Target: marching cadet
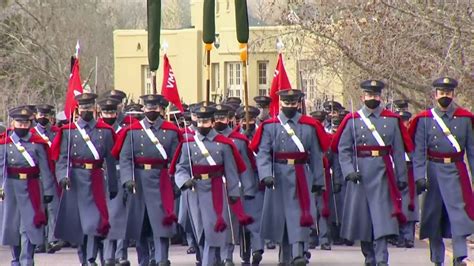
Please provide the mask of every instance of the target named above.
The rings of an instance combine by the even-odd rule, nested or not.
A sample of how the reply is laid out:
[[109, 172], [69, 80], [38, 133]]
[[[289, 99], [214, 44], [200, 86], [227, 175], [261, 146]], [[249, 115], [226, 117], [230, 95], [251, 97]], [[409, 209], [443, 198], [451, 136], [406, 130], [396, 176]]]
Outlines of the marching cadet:
[[[63, 240], [58, 240], [54, 235], [54, 231], [57, 211], [58, 209], [61, 190], [54, 174], [54, 163], [49, 161], [51, 170], [53, 173], [53, 179], [55, 187], [55, 193], [53, 193], [53, 199], [47, 206], [48, 225], [44, 227], [47, 238], [47, 245], [40, 245], [36, 247], [35, 253], [40, 253], [44, 252], [53, 253], [61, 249], [64, 244]], [[53, 139], [59, 130], [59, 128], [51, 124], [51, 119], [54, 107], [46, 104], [36, 105], [37, 113], [35, 119], [37, 124], [31, 129], [33, 133], [38, 135], [51, 147]]]
[[[247, 169], [240, 175], [241, 195], [246, 199], [251, 199], [255, 197], [257, 187], [257, 183], [252, 172], [255, 168], [255, 160], [253, 154], [248, 148], [249, 140], [243, 135], [229, 127], [229, 112], [234, 112], [231, 106], [224, 104], [218, 104], [213, 107], [217, 109], [214, 113], [214, 121], [213, 128], [220, 134], [232, 140], [243, 160]], [[250, 247], [247, 247], [248, 242], [243, 234], [247, 234], [245, 226], [240, 229], [235, 216], [231, 215], [231, 218], [233, 225], [229, 230], [230, 234], [225, 247], [221, 249], [221, 257], [223, 260], [225, 265], [233, 265], [233, 256], [234, 246], [238, 240], [237, 241], [237, 236], [241, 236], [241, 238], [247, 242], [240, 245], [242, 253], [240, 254], [247, 253]], [[255, 257], [257, 265], [261, 260], [261, 251], [258, 251]], [[236, 202], [230, 205], [235, 208], [235, 204], [243, 204], [240, 202]], [[244, 261], [244, 263], [249, 263], [249, 261]]]
[[253, 106], [248, 106], [249, 121], [248, 130], [247, 128], [245, 107], [241, 106], [236, 111], [236, 116], [240, 117], [241, 121], [240, 125], [239, 132], [244, 135], [249, 139], [247, 140], [252, 140], [255, 134], [258, 127], [257, 122], [258, 117], [260, 112], [259, 109]]
[[436, 106], [417, 115], [410, 124], [410, 132], [415, 142], [415, 149], [413, 157], [413, 163], [417, 192], [420, 193], [426, 190], [425, 197], [423, 202], [420, 227], [420, 239], [429, 238], [431, 257], [431, 261], [436, 265], [443, 265], [444, 261], [445, 247], [442, 238], [452, 238], [454, 258], [453, 262], [454, 266], [467, 265], [466, 259], [467, 255], [466, 237], [474, 232], [474, 199], [468, 172], [463, 158], [466, 153], [472, 177], [474, 166], [474, 139], [473, 128], [474, 115], [465, 109], [456, 106], [454, 102], [454, 91], [458, 84], [455, 79], [447, 77], [436, 79], [433, 83]]
[[340, 111], [344, 109], [342, 105], [339, 102], [332, 100], [323, 103], [323, 107], [325, 112], [327, 113], [326, 118], [324, 122], [324, 126], [326, 130], [326, 132], [330, 132], [331, 130], [332, 124], [331, 122], [333, 118], [337, 117]]
[[[124, 195], [124, 190], [117, 178], [115, 186], [119, 189], [115, 198], [107, 200], [107, 205], [109, 212], [110, 229], [106, 239], [104, 241], [104, 257], [106, 266], [111, 266], [116, 264], [125, 266], [131, 264], [128, 260], [128, 254], [127, 250], [128, 246], [128, 241], [125, 237], [125, 231], [127, 222], [126, 217], [126, 207], [123, 201]], [[101, 110], [99, 121], [102, 121], [113, 128], [116, 133], [123, 129], [118, 120], [118, 107], [120, 101], [111, 97], [99, 101], [98, 104]], [[123, 116], [121, 122], [126, 124], [128, 120], [126, 116]], [[119, 165], [116, 161], [117, 176], [119, 176]], [[113, 181], [111, 179], [105, 178], [109, 181]]]
[[[396, 246], [402, 248], [414, 248], [415, 232], [415, 225], [419, 220], [419, 207], [418, 198], [416, 192], [415, 182], [414, 178], [412, 158], [412, 153], [406, 153], [405, 158], [407, 165], [408, 185], [405, 189], [401, 191], [402, 195], [402, 200], [403, 212], [407, 218], [407, 222], [399, 226], [400, 230]], [[408, 100], [394, 100], [392, 108], [401, 118], [404, 124], [408, 129], [409, 122], [412, 115], [408, 110]]]
[[403, 190], [407, 185], [407, 170], [405, 160], [405, 151], [410, 152], [412, 148], [410, 139], [399, 117], [393, 113], [381, 107], [381, 92], [384, 86], [383, 82], [375, 80], [367, 80], [360, 84], [363, 91], [362, 99], [364, 106], [358, 111], [346, 116], [333, 139], [332, 145], [333, 151], [338, 152], [341, 169], [346, 181], [346, 191], [342, 221], [341, 236], [349, 240], [360, 240], [362, 253], [365, 257], [365, 265], [388, 265], [387, 236], [398, 235], [399, 229], [397, 224], [406, 222], [406, 218], [402, 212], [400, 189]]
[[[318, 212], [318, 242], [320, 245], [321, 250], [330, 250], [332, 249], [331, 245], [333, 240], [333, 235], [339, 235], [338, 232], [340, 223], [339, 218], [341, 213], [339, 209], [337, 198], [339, 193], [341, 192], [342, 182], [343, 178], [338, 160], [337, 154], [329, 150], [324, 155], [323, 161], [325, 180], [325, 190], [316, 193], [316, 205]], [[340, 123], [339, 116], [339, 115], [331, 117], [329, 128], [328, 137], [331, 141], [332, 137]]]
[[48, 162], [48, 143], [36, 134], [30, 132], [32, 112], [26, 106], [10, 110], [9, 115], [13, 119], [12, 128], [0, 136], [0, 166], [2, 170], [0, 174], [1, 180], [0, 198], [3, 202], [3, 214], [1, 230], [1, 244], [11, 246], [12, 256], [11, 266], [27, 265], [35, 265], [33, 260], [35, 245], [40, 245], [44, 243], [44, 227], [47, 222], [44, 206], [52, 201], [55, 190], [54, 183]]
[[126, 97], [126, 93], [121, 90], [115, 89], [113, 89], [103, 95], [107, 98], [112, 98], [118, 101], [119, 103], [117, 106], [117, 120], [121, 125], [123, 118], [124, 120], [124, 105], [123, 101]]
[[80, 245], [78, 249], [79, 259], [82, 265], [97, 265], [96, 260], [100, 239], [106, 237], [109, 231], [110, 227], [105, 190], [106, 192], [103, 168], [107, 171], [106, 175], [109, 194], [109, 198], [113, 199], [117, 194], [116, 168], [115, 161], [110, 152], [114, 144], [115, 134], [113, 129], [101, 120], [97, 121], [94, 117], [96, 94], [84, 93], [74, 97], [78, 103], [78, 120], [62, 127], [53, 141], [52, 150], [53, 158], [56, 162], [56, 175], [63, 190], [56, 221], [55, 236], [68, 242]]
[[[271, 98], [267, 96], [257, 96], [253, 98], [259, 111], [259, 114], [256, 120], [256, 125], [258, 126], [266, 120], [270, 118], [269, 111], [269, 107], [271, 102]], [[270, 249], [275, 249], [276, 247], [274, 242], [269, 240], [265, 240], [266, 244], [266, 248], [272, 250]]]
[[328, 113], [323, 110], [317, 110], [310, 113], [311, 118], [312, 117], [321, 123], [324, 123], [325, 120], [327, 115], [327, 114]]
[[[353, 246], [353, 242], [340, 238], [340, 228], [344, 205], [343, 206], [345, 193], [344, 178], [340, 166], [338, 154], [334, 152], [330, 149], [326, 154], [331, 171], [331, 193], [326, 194], [329, 199], [330, 207], [330, 212], [329, 221], [331, 240], [334, 245], [341, 245], [345, 244], [349, 246]], [[339, 115], [337, 117], [333, 117], [332, 122], [332, 128], [329, 134], [329, 138], [332, 140], [340, 125], [345, 116], [346, 115], [339, 111]]]
[[[247, 213], [252, 216], [254, 222], [246, 227], [245, 237], [241, 240], [246, 241], [246, 243], [241, 242], [241, 249], [245, 244], [245, 249], [241, 252], [241, 256], [244, 262], [243, 265], [258, 265], [262, 259], [262, 255], [264, 252], [264, 241], [260, 232], [260, 227], [262, 215], [262, 211], [264, 198], [265, 186], [261, 185], [258, 176], [258, 172], [255, 163], [255, 155], [252, 151], [248, 151], [252, 169], [253, 169], [252, 176], [255, 181], [255, 196], [244, 196], [244, 208]], [[248, 130], [245, 120], [246, 114], [245, 107], [240, 107], [236, 112], [238, 116], [242, 118], [240, 133], [248, 137], [248, 139], [252, 139], [256, 131], [257, 127], [256, 121], [260, 111], [256, 107], [248, 106], [249, 122]], [[252, 255], [252, 261], [250, 261], [250, 255]]]
[[[197, 245], [194, 231], [193, 226], [189, 217], [190, 213], [188, 201], [196, 201], [196, 194], [191, 192], [190, 190], [185, 190], [181, 192], [179, 210], [178, 218], [178, 222], [183, 228], [186, 235], [187, 242], [189, 247], [186, 252], [188, 254], [196, 254], [196, 261], [199, 262], [201, 261], [200, 253], [198, 250], [198, 243]], [[199, 108], [199, 104], [190, 104], [188, 108], [190, 113], [185, 112], [184, 117], [185, 118], [184, 125], [181, 129], [183, 138], [184, 139], [194, 136], [197, 129], [197, 117], [195, 112], [196, 108]]]
[[257, 166], [260, 180], [264, 183], [266, 187], [261, 226], [262, 237], [280, 243], [279, 263], [292, 263], [297, 266], [307, 264], [304, 255], [304, 244], [309, 241], [310, 228], [314, 223], [314, 218], [311, 214], [315, 212], [314, 200], [311, 200], [311, 192], [324, 190], [323, 153], [329, 146], [326, 134], [321, 124], [309, 117], [296, 112], [302, 96], [301, 90], [290, 90], [279, 91], [281, 109], [278, 116], [261, 124], [252, 142], [251, 147], [257, 154]]
[[[228, 237], [229, 217], [229, 210], [228, 201], [231, 205], [239, 200], [240, 193], [239, 182], [239, 174], [246, 170], [245, 164], [232, 140], [217, 133], [212, 127], [215, 108], [207, 106], [202, 106], [194, 110], [197, 118], [197, 130], [194, 136], [190, 136], [179, 146], [172, 163], [170, 172], [175, 175], [176, 185], [183, 190], [189, 189], [193, 197], [188, 198], [188, 207], [189, 215], [196, 239], [200, 246], [202, 262], [197, 264], [209, 266], [220, 263], [220, 249], [226, 245]], [[244, 212], [239, 213], [233, 210], [236, 216], [245, 216]]]
[[267, 96], [257, 96], [253, 98], [255, 99], [254, 100], [256, 104], [256, 105], [260, 112], [259, 113], [257, 120], [257, 125], [261, 124], [262, 123], [266, 120], [270, 118], [269, 111], [269, 107], [271, 102], [271, 98]]
[[[159, 266], [170, 265], [169, 257], [169, 239], [177, 232], [174, 224], [177, 220], [174, 210], [174, 198], [172, 178], [168, 175], [168, 166], [181, 138], [180, 130], [172, 123], [163, 120], [161, 116], [163, 96], [151, 94], [140, 96], [144, 103], [144, 119], [127, 127], [122, 129], [118, 136], [118, 140], [112, 152], [115, 156], [120, 158], [120, 177], [122, 186], [124, 186], [127, 197], [126, 230], [126, 239], [133, 239], [137, 241], [137, 251], [141, 252], [139, 265], [148, 265], [153, 259]], [[149, 245], [149, 238], [153, 239], [154, 249], [154, 254], [149, 254], [152, 249]]]

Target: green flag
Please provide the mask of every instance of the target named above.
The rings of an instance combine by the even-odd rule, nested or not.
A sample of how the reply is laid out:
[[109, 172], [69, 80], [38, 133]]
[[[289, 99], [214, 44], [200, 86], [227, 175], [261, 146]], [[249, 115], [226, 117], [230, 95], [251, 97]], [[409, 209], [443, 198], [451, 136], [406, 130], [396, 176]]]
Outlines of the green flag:
[[235, 15], [236, 23], [236, 27], [237, 39], [239, 43], [244, 44], [242, 43], [247, 43], [249, 38], [249, 24], [248, 20], [247, 1], [245, 0], [235, 0], [235, 7], [236, 17]]
[[215, 0], [204, 0], [203, 13], [203, 42], [207, 44], [212, 44], [215, 40]]
[[147, 16], [148, 28], [147, 26], [148, 32], [148, 58], [150, 71], [155, 71], [159, 68], [160, 50], [160, 40], [161, 18], [161, 0], [147, 0]]

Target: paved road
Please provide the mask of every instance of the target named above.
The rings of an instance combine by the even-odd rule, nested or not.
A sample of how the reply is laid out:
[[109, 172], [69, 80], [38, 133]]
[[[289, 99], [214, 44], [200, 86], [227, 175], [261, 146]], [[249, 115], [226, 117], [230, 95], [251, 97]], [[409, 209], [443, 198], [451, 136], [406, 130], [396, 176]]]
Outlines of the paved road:
[[[363, 258], [358, 246], [348, 247], [343, 247], [335, 246], [332, 251], [322, 251], [318, 249], [311, 251], [312, 257], [310, 265], [332, 266], [345, 265], [363, 265]], [[390, 248], [390, 265], [395, 266], [410, 266], [417, 265], [424, 266], [432, 265], [429, 260], [429, 255], [426, 243], [418, 241], [413, 249]], [[79, 265], [75, 249], [66, 248], [53, 255], [43, 254], [39, 254], [35, 256], [36, 266], [50, 266]], [[186, 247], [178, 246], [172, 246], [170, 255], [173, 265], [186, 266], [194, 265], [194, 255], [186, 255]], [[267, 250], [264, 255], [264, 259], [261, 265], [268, 266], [277, 264], [277, 250]], [[10, 253], [8, 247], [0, 247], [0, 266], [9, 265]], [[129, 249], [132, 265], [137, 265], [136, 253], [134, 249]], [[234, 254], [234, 261], [239, 262], [238, 250]], [[446, 256], [446, 265], [450, 265], [451, 257]], [[473, 257], [473, 247], [471, 247], [471, 260]]]

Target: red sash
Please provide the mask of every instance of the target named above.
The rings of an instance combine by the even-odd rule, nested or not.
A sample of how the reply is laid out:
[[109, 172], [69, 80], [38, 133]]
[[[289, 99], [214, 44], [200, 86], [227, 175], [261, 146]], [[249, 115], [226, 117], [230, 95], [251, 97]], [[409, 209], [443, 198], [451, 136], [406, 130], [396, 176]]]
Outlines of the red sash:
[[[174, 195], [172, 183], [171, 178], [168, 172], [168, 168], [164, 168], [160, 170], [160, 177], [159, 175], [160, 183], [160, 194], [165, 214], [165, 216], [162, 221], [163, 225], [168, 226], [172, 225], [175, 222], [177, 222], [177, 218], [174, 212]], [[139, 157], [135, 157], [135, 163], [144, 164], [167, 164], [167, 160]]]

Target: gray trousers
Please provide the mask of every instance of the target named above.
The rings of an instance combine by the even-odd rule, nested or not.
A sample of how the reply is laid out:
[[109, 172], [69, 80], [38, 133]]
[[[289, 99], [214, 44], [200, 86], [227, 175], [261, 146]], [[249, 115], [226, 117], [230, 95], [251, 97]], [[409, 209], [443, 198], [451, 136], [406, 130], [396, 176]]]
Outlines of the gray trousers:
[[295, 259], [299, 257], [301, 258], [304, 256], [305, 246], [305, 242], [298, 242], [291, 244], [289, 243], [287, 230], [285, 225], [285, 229], [282, 243], [280, 243], [279, 256], [279, 263], [284, 263], [288, 264], [290, 263]]
[[[433, 263], [443, 263], [445, 259], [445, 246], [441, 234], [434, 237], [429, 238], [430, 250], [430, 258]], [[453, 258], [460, 258], [467, 257], [467, 251], [466, 236], [452, 236]]]
[[328, 219], [321, 216], [320, 215], [319, 222], [319, 235], [318, 233], [319, 243], [320, 245], [325, 244], [330, 244], [330, 231], [328, 221]]
[[54, 231], [56, 219], [56, 216], [59, 204], [59, 198], [56, 193], [53, 196], [53, 201], [48, 204], [47, 205], [48, 218], [48, 222], [47, 226], [45, 226], [46, 235], [48, 243], [50, 243], [58, 240], [54, 235]]
[[414, 241], [414, 237], [415, 223], [417, 222], [411, 221], [408, 222], [402, 225], [400, 225], [400, 230], [399, 228], [400, 233], [399, 236], [404, 238], [405, 240], [409, 240]]
[[29, 240], [25, 232], [21, 233], [21, 240], [20, 246], [11, 246], [12, 259], [11, 264], [13, 266], [33, 266], [34, 264], [34, 251], [35, 247]]
[[213, 266], [221, 261], [220, 256], [220, 247], [214, 247], [210, 246], [208, 242], [204, 240], [204, 245], [200, 245], [199, 249], [201, 253], [202, 262], [201, 265], [204, 266]]
[[149, 261], [153, 259], [158, 263], [167, 261], [169, 257], [169, 246], [170, 238], [162, 238], [158, 237], [151, 241], [150, 237], [146, 237], [141, 239], [137, 243], [136, 250], [137, 248], [137, 254], [139, 265], [148, 265]]
[[365, 258], [365, 263], [369, 264], [384, 263], [388, 263], [389, 256], [386, 237], [382, 237], [372, 241], [374, 242], [361, 241], [361, 250]]
[[223, 261], [227, 260], [229, 261], [233, 261], [233, 254], [235, 246], [233, 244], [229, 243], [228, 242], [225, 246], [220, 249], [220, 256]]
[[82, 264], [86, 264], [89, 262], [95, 262], [95, 261], [97, 257], [99, 246], [99, 238], [95, 236], [91, 235], [86, 235], [83, 243], [80, 247], [79, 245], [77, 251], [80, 263]]
[[104, 246], [105, 260], [117, 260], [122, 259], [127, 260], [128, 258], [128, 254], [127, 250], [128, 246], [128, 240], [105, 240], [104, 242]]

